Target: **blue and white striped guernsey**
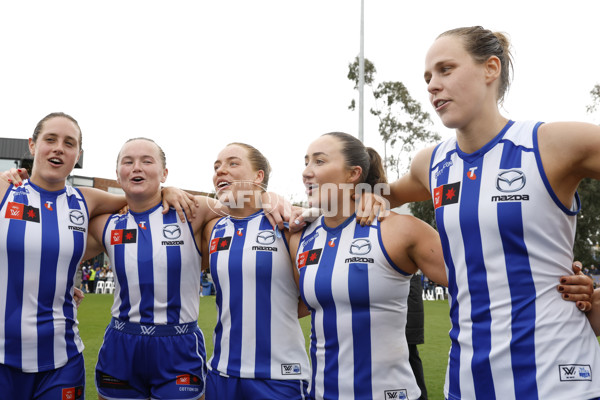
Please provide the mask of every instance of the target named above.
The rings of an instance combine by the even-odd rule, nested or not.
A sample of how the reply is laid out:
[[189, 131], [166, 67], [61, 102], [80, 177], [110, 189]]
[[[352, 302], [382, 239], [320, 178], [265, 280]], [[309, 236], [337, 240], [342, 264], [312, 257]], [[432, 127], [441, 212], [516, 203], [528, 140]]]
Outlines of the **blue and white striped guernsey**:
[[174, 209], [163, 215], [161, 203], [149, 210], [141, 213], [129, 212], [123, 215], [114, 215], [109, 218], [104, 229], [103, 242], [112, 264], [115, 276], [115, 296], [111, 312], [113, 317], [123, 321], [141, 324], [172, 325], [197, 321], [199, 308], [199, 298], [201, 267], [201, 256], [196, 244], [190, 222], [180, 222]]
[[324, 225], [322, 217], [307, 227], [301, 239], [296, 259], [299, 270], [301, 295], [312, 313], [312, 328], [310, 354], [313, 371], [311, 395], [317, 399], [419, 399], [420, 392], [408, 360], [408, 348], [405, 336], [407, 301], [411, 276], [400, 270], [389, 258], [382, 244], [379, 224], [361, 227], [353, 216], [337, 227], [332, 229]]
[[286, 237], [278, 238], [261, 210], [245, 219], [223, 218], [216, 223], [211, 234], [210, 253], [211, 274], [216, 287], [217, 324], [213, 335], [214, 351], [209, 363], [210, 368], [225, 375], [246, 378], [288, 380], [309, 380], [310, 368], [303, 335], [298, 319], [298, 307], [299, 293], [295, 283]]
[[437, 223], [442, 242], [449, 282], [451, 329], [450, 336], [452, 343], [444, 392], [448, 399], [520, 399], [590, 399], [600, 396], [600, 365], [600, 347], [584, 314], [577, 310], [573, 303], [562, 300], [556, 289], [560, 276], [571, 274], [572, 252], [579, 198], [575, 196], [573, 209], [566, 209], [553, 193], [543, 169], [537, 144], [537, 129], [540, 123], [510, 121], [495, 138], [475, 153], [466, 154], [459, 149], [455, 139], [450, 139], [437, 147], [432, 157], [430, 179]]
[[84, 198], [78, 190], [68, 185], [60, 191], [50, 192], [40, 188], [26, 180], [23, 185], [17, 188], [11, 186], [2, 201], [0, 211], [0, 363], [28, 372], [40, 372], [58, 368], [66, 364], [68, 360], [82, 352], [84, 347], [79, 335], [76, 308], [73, 299], [73, 284], [76, 271], [86, 248], [88, 221], [88, 211]]

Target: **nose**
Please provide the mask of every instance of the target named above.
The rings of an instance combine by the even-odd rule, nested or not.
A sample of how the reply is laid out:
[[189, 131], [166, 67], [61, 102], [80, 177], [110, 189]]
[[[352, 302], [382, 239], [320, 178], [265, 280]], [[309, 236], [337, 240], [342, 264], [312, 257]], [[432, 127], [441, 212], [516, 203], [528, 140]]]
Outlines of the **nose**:
[[303, 180], [304, 179], [308, 179], [313, 176], [313, 173], [312, 168], [309, 163], [305, 166], [305, 168], [302, 173]]
[[439, 92], [441, 90], [439, 80], [435, 77], [437, 76], [433, 75], [427, 85], [427, 91], [431, 94], [435, 94]]

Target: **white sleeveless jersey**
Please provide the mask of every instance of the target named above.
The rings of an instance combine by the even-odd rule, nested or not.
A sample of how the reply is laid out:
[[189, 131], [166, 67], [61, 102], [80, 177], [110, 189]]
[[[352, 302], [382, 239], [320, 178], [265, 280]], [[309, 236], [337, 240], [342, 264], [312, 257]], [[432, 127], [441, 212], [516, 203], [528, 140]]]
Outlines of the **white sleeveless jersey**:
[[111, 312], [113, 317], [123, 321], [144, 324], [164, 325], [180, 324], [196, 321], [198, 317], [201, 268], [201, 256], [196, 244], [192, 228], [189, 222], [180, 222], [174, 209], [163, 215], [161, 203], [149, 210], [141, 213], [129, 212], [123, 215], [114, 215], [109, 218], [104, 229], [103, 244], [111, 261], [115, 277], [114, 301]]
[[318, 399], [419, 399], [420, 392], [408, 360], [408, 348], [405, 336], [407, 305], [411, 275], [400, 270], [389, 258], [382, 244], [379, 224], [361, 227], [353, 216], [334, 229], [324, 226], [323, 216], [307, 227], [301, 238], [296, 261], [300, 274], [300, 288], [302, 297], [312, 313], [312, 330], [310, 352], [313, 374], [311, 386], [311, 395]]
[[299, 293], [295, 283], [286, 237], [277, 238], [272, 227], [262, 211], [243, 219], [227, 217], [220, 219], [212, 230], [209, 255], [211, 273], [216, 289], [217, 322], [213, 336], [214, 350], [209, 363], [210, 368], [223, 374], [234, 377], [278, 380], [299, 379], [305, 380], [310, 378], [310, 368], [303, 334], [298, 319], [298, 309]]
[[75, 274], [85, 250], [88, 225], [88, 211], [84, 198], [78, 190], [68, 185], [60, 191], [50, 192], [42, 189], [26, 180], [20, 188], [10, 187], [1, 203], [0, 220], [0, 363], [28, 372], [37, 372], [55, 369], [65, 365], [69, 359], [81, 353], [84, 347], [79, 335], [76, 308], [73, 298], [73, 285]]
[[475, 153], [465, 154], [458, 147], [455, 138], [438, 145], [432, 156], [430, 179], [438, 229], [441, 237], [449, 282], [451, 328], [450, 337], [452, 342], [444, 392], [448, 399], [571, 399], [590, 399], [600, 396], [600, 360], [600, 347], [585, 316], [573, 303], [562, 300], [556, 289], [560, 276], [571, 274], [576, 218], [580, 202], [577, 195], [571, 210], [564, 207], [551, 189], [543, 169], [537, 144], [537, 129], [540, 123], [511, 121], [494, 139]]

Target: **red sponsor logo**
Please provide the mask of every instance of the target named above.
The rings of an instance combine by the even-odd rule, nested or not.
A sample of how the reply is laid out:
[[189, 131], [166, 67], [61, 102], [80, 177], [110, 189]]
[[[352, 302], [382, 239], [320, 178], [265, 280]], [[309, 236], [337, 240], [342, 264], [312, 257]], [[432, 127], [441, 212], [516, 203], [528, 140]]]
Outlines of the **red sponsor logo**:
[[307, 265], [311, 265], [316, 264], [319, 262], [322, 249], [314, 249], [312, 250], [306, 251], [300, 254], [298, 258], [297, 266], [299, 270]]
[[229, 249], [232, 237], [223, 237], [219, 238], [215, 238], [211, 240], [211, 242], [209, 252], [211, 254], [217, 251], [227, 250]]
[[434, 208], [436, 209], [442, 206], [458, 203], [459, 199], [460, 186], [460, 182], [454, 182], [456, 183], [441, 185], [434, 189], [434, 194], [433, 198], [434, 204]]
[[197, 376], [190, 374], [185, 374], [177, 376], [176, 380], [176, 384], [179, 385], [200, 385], [200, 380]]
[[82, 385], [77, 387], [67, 388], [63, 388], [62, 391], [62, 400], [76, 400], [82, 398], [83, 394], [83, 389]]
[[21, 203], [9, 202], [5, 213], [5, 218], [35, 222], [40, 222], [39, 209], [34, 207], [22, 204]]
[[111, 245], [123, 244], [128, 243], [135, 243], [137, 236], [137, 230], [133, 229], [116, 229], [111, 231]]

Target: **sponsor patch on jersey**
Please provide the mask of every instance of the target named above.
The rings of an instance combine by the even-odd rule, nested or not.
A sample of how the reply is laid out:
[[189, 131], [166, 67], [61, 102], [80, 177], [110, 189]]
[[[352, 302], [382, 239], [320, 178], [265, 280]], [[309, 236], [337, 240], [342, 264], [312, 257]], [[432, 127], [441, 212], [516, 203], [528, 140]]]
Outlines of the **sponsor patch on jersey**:
[[179, 385], [191, 385], [198, 386], [202, 385], [202, 381], [199, 377], [192, 374], [181, 374], [183, 375], [178, 375], [176, 378], [176, 384]]
[[40, 217], [39, 208], [18, 203], [14, 202], [8, 202], [5, 214], [5, 218], [19, 220], [21, 220], [40, 223]]
[[407, 390], [405, 389], [397, 389], [395, 390], [388, 390], [384, 391], [384, 399], [387, 400], [407, 400], [408, 398]]
[[322, 249], [314, 249], [312, 250], [306, 251], [300, 254], [298, 258], [298, 262], [297, 264], [299, 270], [307, 265], [311, 265], [316, 264], [319, 262]]
[[592, 381], [592, 371], [590, 365], [574, 364], [559, 364], [560, 381]]
[[228, 237], [215, 238], [211, 240], [211, 242], [209, 252], [211, 254], [217, 251], [229, 250], [230, 246], [232, 237], [230, 236]]
[[72, 224], [79, 225], [79, 226], [83, 225], [85, 221], [85, 217], [82, 211], [77, 209], [73, 209], [69, 211], [69, 218]]
[[460, 182], [454, 182], [456, 183], [447, 184], [439, 186], [434, 189], [434, 208], [436, 209], [442, 206], [458, 203], [459, 199], [460, 189]]
[[300, 375], [301, 373], [301, 365], [298, 363], [292, 363], [288, 364], [281, 364], [281, 371], [282, 375]]
[[111, 231], [111, 245], [123, 244], [130, 243], [136, 243], [137, 235], [137, 229], [116, 229]]
[[83, 392], [84, 394], [83, 386], [76, 386], [78, 387], [67, 388], [63, 388], [62, 391], [62, 400], [75, 400], [83, 398]]

